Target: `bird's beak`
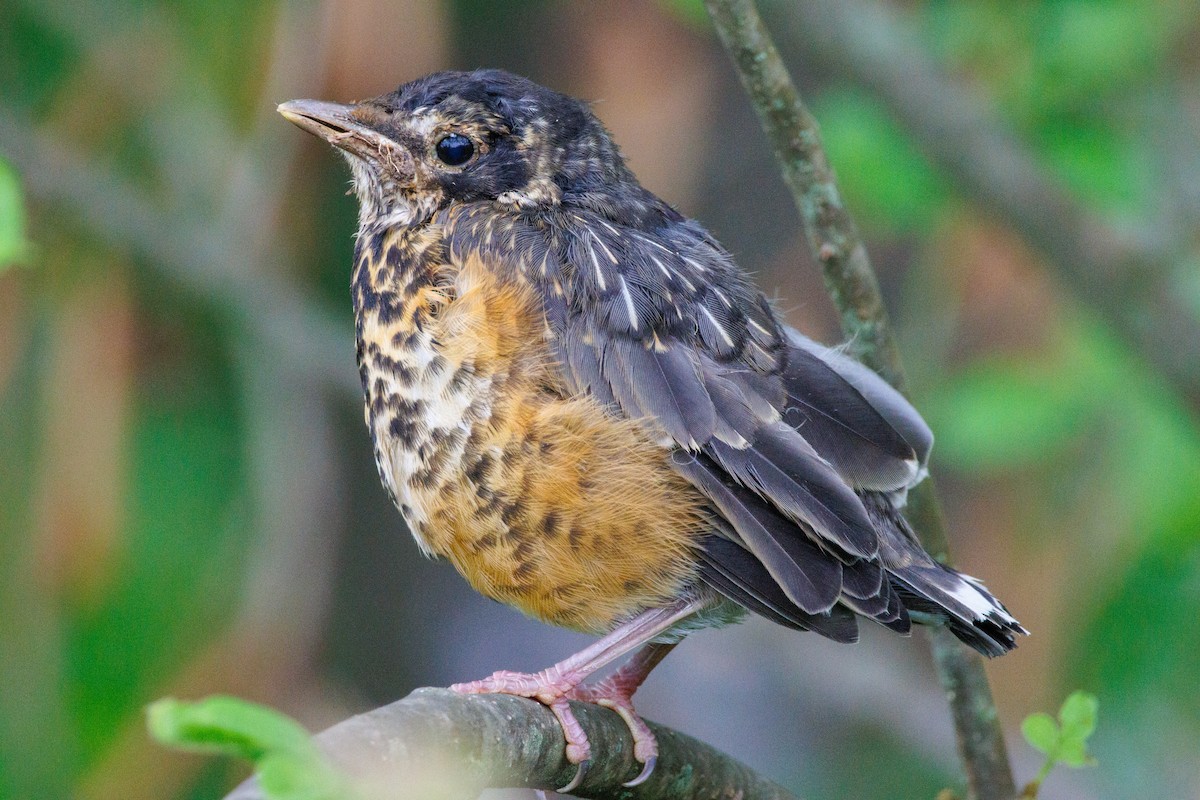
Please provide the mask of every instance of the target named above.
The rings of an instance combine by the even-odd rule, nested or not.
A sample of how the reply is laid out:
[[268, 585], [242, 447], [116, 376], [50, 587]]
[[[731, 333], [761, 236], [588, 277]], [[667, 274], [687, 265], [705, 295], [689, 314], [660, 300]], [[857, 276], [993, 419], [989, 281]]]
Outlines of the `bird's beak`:
[[276, 110], [286, 119], [306, 131], [326, 140], [331, 144], [352, 154], [369, 159], [377, 159], [392, 143], [376, 131], [353, 116], [354, 106], [309, 99], [287, 101], [279, 105]]

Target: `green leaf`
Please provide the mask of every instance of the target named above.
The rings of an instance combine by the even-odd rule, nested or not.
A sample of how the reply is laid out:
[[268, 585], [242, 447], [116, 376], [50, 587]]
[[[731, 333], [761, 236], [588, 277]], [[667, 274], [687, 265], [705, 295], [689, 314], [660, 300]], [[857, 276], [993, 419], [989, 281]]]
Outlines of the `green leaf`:
[[191, 703], [168, 698], [157, 701], [147, 708], [147, 724], [152, 736], [162, 744], [177, 749], [234, 756], [254, 762], [262, 790], [270, 800], [342, 800], [353, 797], [342, 778], [336, 773], [317, 749], [302, 726], [275, 710], [232, 697], [216, 696]]
[[0, 271], [11, 265], [25, 262], [29, 255], [29, 246], [25, 238], [25, 218], [19, 179], [15, 171], [4, 161], [0, 159]]
[[1058, 748], [1061, 734], [1058, 725], [1050, 715], [1043, 712], [1039, 712], [1027, 716], [1022, 723], [1021, 727], [1022, 733], [1029, 744], [1036, 749], [1048, 755], [1052, 755]]
[[161, 743], [176, 748], [229, 755], [255, 761], [270, 752], [306, 753], [315, 751], [305, 730], [291, 719], [269, 708], [228, 696], [214, 696], [203, 700], [191, 703], [168, 698], [158, 700], [147, 708], [147, 718], [150, 734]]
[[1076, 691], [1065, 700], [1059, 712], [1059, 717], [1062, 727], [1063, 740], [1076, 740], [1083, 744], [1095, 730], [1098, 711], [1098, 700], [1094, 695], [1081, 691]]
[[1094, 763], [1093, 759], [1087, 754], [1085, 740], [1069, 739], [1064, 738], [1060, 744], [1055, 755], [1055, 761], [1075, 768], [1087, 766]]
[[1059, 712], [1060, 725], [1049, 715], [1041, 712], [1029, 715], [1022, 723], [1022, 733], [1031, 746], [1047, 755], [1045, 763], [1022, 797], [1035, 796], [1037, 787], [1057, 764], [1065, 764], [1072, 767], [1082, 767], [1096, 763], [1087, 753], [1086, 741], [1095, 729], [1098, 710], [1098, 701], [1094, 696], [1082, 691], [1076, 691], [1065, 700]]
[[349, 800], [352, 796], [348, 794], [344, 783], [331, 769], [325, 768], [314, 770], [313, 765], [309, 760], [286, 754], [278, 754], [265, 757], [258, 763], [257, 772], [259, 783], [266, 795], [277, 800]]

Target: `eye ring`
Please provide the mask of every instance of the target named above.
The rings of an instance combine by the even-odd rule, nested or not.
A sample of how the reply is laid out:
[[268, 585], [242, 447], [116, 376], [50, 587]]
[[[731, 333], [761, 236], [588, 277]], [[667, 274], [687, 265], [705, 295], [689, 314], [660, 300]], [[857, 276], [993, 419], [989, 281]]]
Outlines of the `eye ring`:
[[469, 161], [475, 155], [475, 146], [471, 139], [461, 134], [455, 133], [449, 133], [441, 138], [435, 145], [435, 152], [440, 161], [449, 166], [461, 166]]

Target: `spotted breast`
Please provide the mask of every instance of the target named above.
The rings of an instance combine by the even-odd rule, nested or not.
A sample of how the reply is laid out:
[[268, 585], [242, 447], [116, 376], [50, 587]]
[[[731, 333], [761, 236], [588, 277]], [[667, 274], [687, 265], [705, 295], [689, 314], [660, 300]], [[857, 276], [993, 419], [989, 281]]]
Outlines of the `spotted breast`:
[[610, 414], [591, 397], [569, 395], [554, 376], [543, 309], [527, 281], [503, 265], [486, 263], [478, 251], [463, 256], [449, 251], [439, 222], [360, 232], [353, 283], [360, 368], [377, 463], [383, 481], [423, 550], [450, 560], [478, 591], [545, 621], [590, 633], [607, 630], [633, 613], [668, 602], [695, 578], [698, 540], [706, 528], [701, 495], [669, 466], [666, 453], [640, 423]]

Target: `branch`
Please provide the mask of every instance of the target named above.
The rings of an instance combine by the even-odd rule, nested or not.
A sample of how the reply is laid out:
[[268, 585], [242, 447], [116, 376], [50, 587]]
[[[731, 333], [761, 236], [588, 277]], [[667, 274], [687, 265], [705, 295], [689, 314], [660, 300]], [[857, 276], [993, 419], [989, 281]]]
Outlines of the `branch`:
[[[905, 386], [904, 370], [864, 243], [842, 201], [821, 143], [817, 122], [803, 104], [752, 0], [705, 0], [719, 36], [734, 63], [772, 145], [799, 212], [811, 250], [823, 267], [825, 282], [842, 318], [843, 328], [862, 360], [899, 389]], [[964, 647], [943, 627], [930, 628], [935, 663], [950, 703], [961, 756], [973, 796], [981, 800], [1011, 800], [1016, 792], [1003, 735], [981, 658]], [[944, 521], [930, 479], [915, 489], [910, 517], [925, 547], [945, 563], [949, 561]]]
[[1171, 241], [1150, 224], [1123, 231], [1081, 205], [1051, 178], [990, 105], [965, 84], [949, 77], [925, 52], [910, 25], [882, 4], [860, 0], [808, 0], [788, 5], [786, 35], [808, 55], [836, 74], [847, 76], [873, 91], [889, 108], [931, 162], [947, 172], [972, 197], [1008, 223], [1057, 267], [1059, 279], [1084, 301], [1094, 308], [1181, 392], [1193, 408], [1200, 408], [1200, 309], [1186, 300], [1188, 293], [1176, 285], [1183, 272], [1188, 243]]
[[887, 312], [883, 306], [877, 281], [855, 224], [843, 204], [829, 163], [821, 143], [817, 121], [801, 102], [789, 76], [752, 2], [731, 2], [708, 0], [707, 5], [722, 42], [733, 60], [773, 148], [804, 225], [810, 247], [823, 268], [826, 285], [842, 317], [843, 328], [862, 360], [895, 385], [903, 382]]
[[[548, 708], [534, 701], [505, 695], [462, 696], [445, 689], [420, 688], [404, 699], [337, 724], [314, 738], [318, 745], [367, 797], [472, 797], [485, 788], [529, 787], [545, 789], [565, 785], [574, 775], [576, 767], [565, 760], [562, 729]], [[681, 733], [650, 723], [661, 749], [656, 770], [645, 783], [631, 790], [620, 785], [638, 774], [641, 765], [633, 759], [633, 744], [626, 724], [613, 712], [585, 702], [572, 705], [592, 744], [594, 757], [582, 785], [572, 795], [600, 799], [698, 800], [702, 798], [754, 800], [796, 800], [794, 796], [727, 755]], [[225, 800], [265, 800], [253, 778], [235, 789]]]

